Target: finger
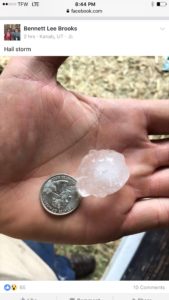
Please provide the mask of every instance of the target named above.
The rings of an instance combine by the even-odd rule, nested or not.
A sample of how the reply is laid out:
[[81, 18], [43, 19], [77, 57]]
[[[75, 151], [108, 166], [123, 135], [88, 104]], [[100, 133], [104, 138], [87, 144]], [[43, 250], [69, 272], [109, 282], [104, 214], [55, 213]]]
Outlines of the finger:
[[155, 168], [168, 167], [169, 165], [169, 140], [166, 139], [166, 140], [161, 141], [159, 140], [152, 143], [157, 147], [154, 147], [153, 151], [154, 155]]
[[163, 170], [155, 172], [154, 174], [147, 179], [145, 187], [145, 193], [146, 197], [169, 197], [169, 169], [163, 169]]
[[149, 134], [169, 134], [169, 100], [142, 100], [144, 101], [140, 101], [140, 107], [144, 110], [144, 114], [146, 119], [147, 126], [147, 130]]
[[11, 59], [1, 75], [1, 78], [5, 78], [3, 79], [14, 77], [28, 80], [41, 81], [46, 82], [50, 80], [55, 78], [57, 71], [61, 64], [65, 61], [66, 57], [16, 57]]
[[[165, 140], [167, 141], [159, 142], [152, 142], [149, 144], [147, 149], [140, 149], [135, 152], [134, 163], [133, 160], [133, 155], [129, 155], [125, 158], [127, 162], [130, 167], [130, 173], [134, 175], [135, 177], [138, 173], [140, 176], [140, 170], [142, 170], [142, 173], [145, 177], [145, 170], [147, 170], [147, 175], [152, 174], [155, 170], [163, 168], [169, 167], [169, 141]], [[140, 166], [139, 168], [137, 167]]]
[[150, 199], [142, 201], [135, 203], [135, 204], [132, 209], [129, 213], [122, 227], [122, 234], [126, 235], [140, 232], [149, 230], [150, 229], [164, 227], [168, 227], [169, 225], [169, 198], [153, 198], [155, 199]]

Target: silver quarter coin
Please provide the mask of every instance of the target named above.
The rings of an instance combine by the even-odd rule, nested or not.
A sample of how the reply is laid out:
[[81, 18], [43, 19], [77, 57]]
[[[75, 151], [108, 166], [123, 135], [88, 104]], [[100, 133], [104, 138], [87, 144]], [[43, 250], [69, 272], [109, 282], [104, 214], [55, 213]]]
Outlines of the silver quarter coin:
[[72, 177], [68, 175], [64, 174], [57, 174], [47, 179], [42, 186], [40, 192], [40, 198], [42, 205], [43, 206], [45, 210], [54, 215], [64, 215], [68, 214], [72, 212], [79, 206], [81, 197], [78, 192], [76, 188], [76, 180]]

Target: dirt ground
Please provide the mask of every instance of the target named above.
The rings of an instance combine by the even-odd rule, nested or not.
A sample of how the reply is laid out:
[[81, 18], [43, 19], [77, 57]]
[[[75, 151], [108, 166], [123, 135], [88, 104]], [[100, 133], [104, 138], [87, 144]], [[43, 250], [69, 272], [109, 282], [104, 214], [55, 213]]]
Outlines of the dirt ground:
[[[70, 57], [59, 70], [58, 79], [66, 88], [83, 93], [87, 95], [108, 98], [112, 98], [116, 99], [123, 98], [150, 99], [165, 99], [169, 98], [169, 73], [165, 73], [161, 72], [161, 66], [162, 60], [160, 57], [158, 63], [155, 62], [155, 57]], [[97, 263], [97, 267], [95, 273], [89, 278], [93, 280], [98, 280], [102, 275], [117, 246], [118, 242], [119, 241], [101, 245], [81, 246], [57, 245], [57, 253], [65, 255], [69, 257], [71, 254], [76, 252], [92, 254], [95, 256]], [[6, 65], [8, 58], [4, 58], [0, 57], [0, 69]], [[113, 215], [112, 217], [112, 223], [113, 221]]]

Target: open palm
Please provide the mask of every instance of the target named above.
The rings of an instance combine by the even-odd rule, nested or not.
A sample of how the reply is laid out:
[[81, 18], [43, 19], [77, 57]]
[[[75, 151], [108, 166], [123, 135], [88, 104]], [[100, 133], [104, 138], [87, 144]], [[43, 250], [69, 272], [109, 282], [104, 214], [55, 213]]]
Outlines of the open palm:
[[[62, 58], [15, 58], [8, 65], [0, 78], [0, 171], [0, 223], [1, 233], [20, 238], [69, 243], [84, 244], [109, 241], [127, 234], [141, 231], [158, 226], [167, 226], [169, 222], [169, 181], [169, 145], [167, 141], [153, 143], [149, 141], [148, 134], [169, 134], [169, 100], [157, 101], [115, 100], [100, 99], [84, 96], [65, 90], [60, 84], [56, 83], [55, 74], [62, 61]], [[44, 211], [39, 200], [39, 193], [41, 185], [50, 176], [57, 173], [65, 173], [75, 176], [79, 164], [84, 155], [92, 148], [99, 149], [114, 149], [125, 155], [130, 171], [130, 178], [125, 187], [118, 192], [103, 199], [92, 197], [83, 198], [79, 208], [72, 214], [62, 217], [52, 216]]]

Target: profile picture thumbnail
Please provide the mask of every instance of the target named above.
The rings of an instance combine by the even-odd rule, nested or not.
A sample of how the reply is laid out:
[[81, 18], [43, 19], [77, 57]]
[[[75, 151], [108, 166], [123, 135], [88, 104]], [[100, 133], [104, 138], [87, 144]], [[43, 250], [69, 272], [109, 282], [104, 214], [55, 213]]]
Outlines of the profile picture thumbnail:
[[19, 24], [5, 24], [4, 27], [4, 40], [7, 41], [20, 41], [21, 39], [21, 25]]

